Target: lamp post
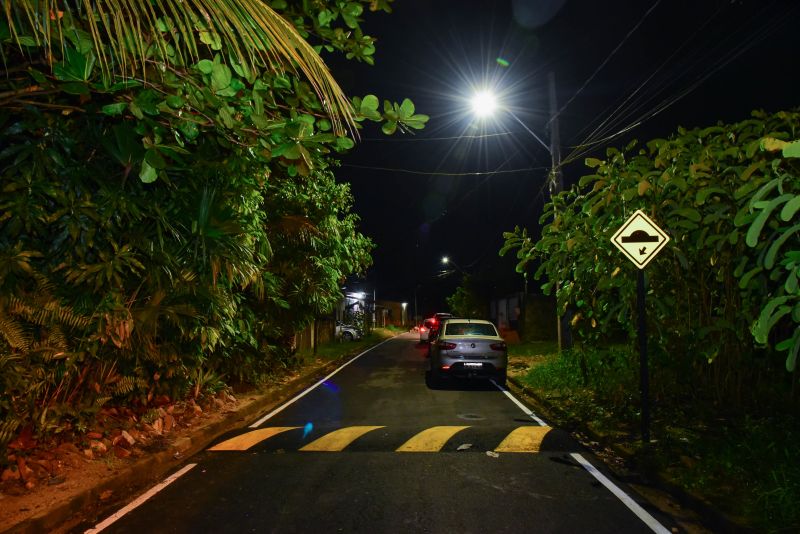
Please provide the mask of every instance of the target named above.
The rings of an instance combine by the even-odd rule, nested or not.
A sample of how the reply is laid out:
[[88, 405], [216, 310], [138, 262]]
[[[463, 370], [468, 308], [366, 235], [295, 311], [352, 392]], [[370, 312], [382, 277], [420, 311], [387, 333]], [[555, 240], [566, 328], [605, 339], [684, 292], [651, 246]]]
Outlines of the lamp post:
[[452, 259], [447, 256], [443, 256], [441, 259], [441, 263], [444, 265], [451, 265], [457, 269], [461, 274], [465, 274], [464, 270], [457, 265]]
[[[549, 146], [509, 109], [502, 108], [518, 123], [541, 145], [551, 154], [551, 169], [548, 176], [548, 186], [551, 199], [563, 190], [563, 178], [560, 168], [560, 146], [558, 117], [555, 82], [555, 74], [551, 71], [548, 76], [549, 96], [549, 108], [550, 118], [548, 122], [550, 142]], [[493, 94], [489, 91], [480, 91], [473, 96], [471, 103], [474, 114], [479, 118], [486, 118], [492, 115], [501, 108]], [[561, 318], [557, 308], [557, 329], [558, 349], [560, 353], [563, 346], [563, 338]], [[556, 300], [560, 281], [555, 280], [556, 291]], [[525, 282], [527, 293], [527, 276]]]
[[407, 322], [407, 307], [408, 303], [406, 302], [402, 302], [401, 304], [402, 308], [401, 319], [401, 326], [405, 326]]

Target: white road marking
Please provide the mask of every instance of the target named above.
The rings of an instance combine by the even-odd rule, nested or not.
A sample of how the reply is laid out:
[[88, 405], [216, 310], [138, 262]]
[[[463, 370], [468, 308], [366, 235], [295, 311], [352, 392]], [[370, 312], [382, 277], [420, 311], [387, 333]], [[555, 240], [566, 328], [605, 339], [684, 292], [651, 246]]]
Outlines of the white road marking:
[[[655, 532], [662, 534], [670, 534], [671, 531], [662, 525], [628, 495], [578, 453], [572, 453], [571, 456], [577, 461], [591, 474], [620, 500], [649, 527]], [[499, 389], [510, 399], [524, 412], [543, 426], [548, 426], [543, 420], [536, 415], [520, 401], [513, 396], [507, 389], [500, 386], [492, 380], [492, 383]]]
[[581, 455], [577, 453], [572, 453], [571, 456], [577, 461], [591, 474], [610, 491], [616, 496], [653, 531], [660, 534], [669, 534], [672, 532], [665, 527], [637, 503], [632, 498], [598, 470]]
[[490, 381], [500, 390], [511, 400], [527, 415], [536, 421], [539, 425], [544, 426], [549, 426], [547, 423], [535, 414], [520, 401], [512, 395], [508, 389], [503, 387], [499, 385], [493, 380]]
[[127, 505], [98, 524], [93, 528], [85, 531], [85, 534], [94, 534], [100, 532], [142, 504], [197, 465], [198, 464], [189, 464], [149, 490]]
[[395, 338], [389, 338], [354, 357], [350, 360], [312, 386], [266, 415], [249, 426], [249, 428], [256, 428], [297, 401], [332, 377], [344, 368], [368, 352]]

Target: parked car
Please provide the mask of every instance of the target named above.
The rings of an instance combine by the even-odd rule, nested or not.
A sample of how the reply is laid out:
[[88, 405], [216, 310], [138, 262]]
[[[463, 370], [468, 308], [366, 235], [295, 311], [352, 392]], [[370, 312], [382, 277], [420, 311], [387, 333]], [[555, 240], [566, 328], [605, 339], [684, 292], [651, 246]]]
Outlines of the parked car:
[[[432, 337], [436, 335], [442, 320], [452, 317], [452, 314], [446, 313], [437, 313], [432, 317], [425, 320], [420, 330], [420, 342], [430, 342]], [[423, 327], [425, 331], [423, 333]]]
[[435, 387], [441, 384], [442, 379], [446, 377], [473, 378], [493, 378], [498, 385], [506, 384], [508, 355], [506, 344], [493, 323], [478, 319], [460, 319], [452, 318], [443, 320], [435, 338], [431, 340], [428, 377], [431, 385]]
[[420, 343], [428, 342], [431, 329], [433, 326], [434, 318], [428, 318], [430, 319], [425, 319], [419, 328], [419, 339]]
[[336, 338], [346, 341], [353, 341], [362, 339], [362, 334], [361, 330], [357, 327], [352, 325], [348, 325], [341, 322], [337, 321], [335, 331]]

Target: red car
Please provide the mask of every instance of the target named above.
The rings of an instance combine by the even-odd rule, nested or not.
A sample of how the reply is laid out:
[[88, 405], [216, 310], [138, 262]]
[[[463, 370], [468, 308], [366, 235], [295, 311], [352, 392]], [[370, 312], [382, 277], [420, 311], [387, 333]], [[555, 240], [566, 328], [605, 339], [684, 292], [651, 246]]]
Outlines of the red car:
[[432, 317], [424, 320], [422, 325], [419, 327], [420, 339], [420, 343], [430, 342], [435, 336], [441, 324], [441, 320], [447, 318], [451, 318], [453, 314], [445, 313], [437, 313]]

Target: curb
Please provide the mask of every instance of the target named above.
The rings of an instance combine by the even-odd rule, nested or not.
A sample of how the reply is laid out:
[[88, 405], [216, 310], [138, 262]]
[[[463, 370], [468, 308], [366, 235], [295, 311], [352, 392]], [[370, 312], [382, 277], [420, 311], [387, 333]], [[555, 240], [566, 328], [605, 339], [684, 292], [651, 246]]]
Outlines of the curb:
[[[707, 502], [663, 478], [660, 473], [649, 471], [645, 473], [638, 473], [642, 484], [651, 486], [668, 494], [680, 505], [693, 511], [698, 515], [704, 526], [714, 532], [725, 533], [751, 533], [757, 530], [739, 524], [728, 516], [713, 507]], [[614, 443], [609, 443], [607, 438], [599, 435], [579, 422], [570, 419], [554, 405], [537, 395], [513, 377], [508, 377], [508, 384], [513, 386], [516, 393], [527, 400], [543, 413], [545, 417], [557, 423], [561, 426], [572, 426], [574, 430], [567, 430], [572, 434], [578, 430], [592, 440], [610, 449], [620, 457], [631, 463], [635, 468], [639, 468], [634, 457], [629, 453]], [[621, 475], [613, 466], [602, 462], [614, 476], [620, 479], [628, 478]], [[646, 499], [643, 495], [639, 494], [642, 498]], [[590, 448], [583, 443], [584, 447]]]
[[[337, 368], [344, 362], [365, 351], [371, 350], [377, 344], [348, 353], [316, 367], [312, 367], [289, 382], [278, 387], [261, 392], [253, 392], [245, 396], [256, 396], [255, 400], [219, 420], [197, 428], [188, 435], [173, 439], [166, 450], [152, 454], [120, 469], [116, 474], [92, 487], [78, 493], [59, 505], [28, 518], [2, 531], [7, 534], [38, 532], [68, 532], [84, 522], [89, 517], [95, 517], [99, 520], [112, 510], [118, 509], [126, 498], [160, 481], [191, 457], [207, 448], [210, 443], [225, 433], [245, 427], [259, 415], [280, 405]], [[112, 491], [113, 499], [106, 501], [101, 500], [101, 494]]]

